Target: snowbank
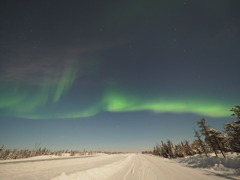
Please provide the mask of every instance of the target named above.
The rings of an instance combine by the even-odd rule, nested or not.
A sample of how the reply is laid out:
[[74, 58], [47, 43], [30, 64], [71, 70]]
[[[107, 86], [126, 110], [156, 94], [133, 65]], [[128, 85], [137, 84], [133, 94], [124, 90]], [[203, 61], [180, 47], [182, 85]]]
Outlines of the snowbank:
[[0, 159], [0, 164], [14, 163], [27, 162], [43, 161], [50, 160], [56, 160], [67, 159], [82, 158], [87, 157], [98, 156], [98, 154], [90, 155], [83, 155], [77, 154], [73, 156], [70, 155], [70, 153], [64, 153], [60, 156], [56, 155], [44, 155], [31, 157], [18, 159], [1, 160]]
[[240, 175], [240, 157], [235, 154], [236, 155], [228, 156], [227, 158], [211, 156], [209, 157], [202, 157], [198, 155], [197, 156], [193, 156], [182, 158], [177, 159], [178, 162], [183, 163], [188, 166], [202, 168], [206, 168], [210, 170], [226, 172]]

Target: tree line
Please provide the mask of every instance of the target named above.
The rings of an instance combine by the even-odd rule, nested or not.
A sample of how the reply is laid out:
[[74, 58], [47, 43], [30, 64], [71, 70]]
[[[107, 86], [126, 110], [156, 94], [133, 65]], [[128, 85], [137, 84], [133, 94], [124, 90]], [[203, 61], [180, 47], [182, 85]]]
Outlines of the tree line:
[[198, 123], [199, 130], [193, 129], [195, 134], [196, 139], [191, 143], [186, 140], [182, 141], [179, 143], [174, 145], [170, 139], [165, 142], [161, 141], [161, 144], [157, 144], [152, 151], [145, 151], [141, 153], [151, 154], [168, 158], [173, 158], [189, 156], [197, 154], [208, 156], [210, 153], [214, 153], [217, 157], [220, 153], [224, 158], [226, 157], [225, 152], [233, 152], [240, 153], [240, 106], [235, 106], [230, 110], [233, 116], [237, 117], [237, 120], [229, 123], [224, 124], [224, 131], [222, 132], [216, 129], [211, 128], [206, 122], [207, 121], [203, 118], [196, 122]]
[[52, 151], [46, 148], [39, 148], [35, 150], [27, 150], [29, 149], [21, 150], [13, 149], [15, 150], [7, 149], [6, 150], [4, 146], [1, 146], [0, 149], [0, 160], [15, 159], [19, 159], [32, 157], [39, 156], [47, 155], [62, 156], [67, 153], [68, 154], [71, 156], [80, 155], [84, 156], [85, 155], [92, 155], [96, 153], [97, 152], [91, 151], [86, 151], [84, 148], [84, 151], [74, 150], [62, 150]]

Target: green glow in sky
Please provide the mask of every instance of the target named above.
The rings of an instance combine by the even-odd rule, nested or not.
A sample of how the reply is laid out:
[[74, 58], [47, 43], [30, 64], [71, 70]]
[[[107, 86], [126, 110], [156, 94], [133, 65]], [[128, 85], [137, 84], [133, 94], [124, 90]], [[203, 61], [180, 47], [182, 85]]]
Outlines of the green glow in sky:
[[[73, 66], [69, 66], [63, 71], [61, 78], [55, 83], [49, 80], [49, 77], [46, 77], [44, 81], [39, 85], [30, 84], [15, 82], [0, 81], [1, 85], [0, 92], [0, 110], [3, 109], [5, 113], [9, 116], [17, 117], [36, 118], [47, 117], [46, 115], [42, 115], [39, 113], [39, 109], [45, 109], [42, 107], [53, 106], [51, 102], [56, 103], [60, 100], [63, 95], [70, 89], [76, 77], [77, 71]], [[50, 114], [49, 117], [53, 117]]]
[[[71, 92], [71, 87], [73, 84], [77, 72], [71, 68], [67, 68], [64, 72], [62, 77], [57, 84], [53, 85], [46, 83], [40, 87], [24, 87], [17, 85], [11, 85], [7, 88], [1, 88], [0, 105], [0, 110], [4, 110], [4, 115], [11, 117], [15, 117], [35, 119], [69, 118], [77, 118], [93, 116], [101, 112], [126, 112], [149, 111], [156, 113], [191, 113], [203, 116], [218, 117], [226, 117], [230, 115], [229, 109], [233, 106], [228, 104], [209, 99], [198, 99], [191, 97], [183, 97], [173, 98], [170, 94], [166, 95], [155, 95], [151, 97], [131, 93], [127, 91], [115, 90], [106, 90], [102, 97], [87, 105], [76, 95], [76, 97], [80, 99], [73, 104], [70, 100], [68, 103], [62, 102], [62, 95], [68, 96]], [[68, 106], [72, 106], [75, 108], [64, 108]]]
[[202, 115], [202, 116], [221, 117], [229, 116], [229, 109], [232, 107], [212, 101], [207, 101], [192, 99], [186, 99], [178, 100], [180, 99], [174, 100], [173, 98], [161, 97], [152, 99], [148, 99], [143, 97], [139, 97], [132, 95], [125, 95], [120, 93], [114, 92], [109, 92], [104, 98], [103, 102], [105, 103], [106, 107], [106, 111], [115, 112], [138, 111], [152, 111], [158, 113], [166, 112], [175, 113], [192, 113]]
[[61, 78], [58, 83], [53, 99], [53, 102], [56, 102], [60, 100], [61, 96], [69, 90], [74, 82], [75, 79], [77, 74], [77, 69], [76, 69], [72, 67], [67, 67], [64, 72]]

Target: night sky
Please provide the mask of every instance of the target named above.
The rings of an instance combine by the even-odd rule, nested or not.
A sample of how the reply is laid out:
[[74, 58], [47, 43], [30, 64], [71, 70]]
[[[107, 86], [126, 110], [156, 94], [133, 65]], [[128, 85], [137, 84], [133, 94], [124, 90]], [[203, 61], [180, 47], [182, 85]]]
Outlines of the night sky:
[[240, 0], [170, 0], [166, 1], [154, 0], [123, 0], [119, 1], [101, 0], [43, 0], [39, 1], [29, 0], [1, 0], [0, 7], [0, 144], [13, 149], [33, 149], [37, 146], [46, 147], [50, 149], [78, 149], [118, 151], [138, 151], [151, 149], [156, 143], [170, 139], [175, 143], [185, 139], [193, 141], [193, 127], [197, 128], [196, 121], [204, 117], [212, 127], [222, 130], [223, 124], [232, 121], [230, 109], [240, 103], [240, 70]]

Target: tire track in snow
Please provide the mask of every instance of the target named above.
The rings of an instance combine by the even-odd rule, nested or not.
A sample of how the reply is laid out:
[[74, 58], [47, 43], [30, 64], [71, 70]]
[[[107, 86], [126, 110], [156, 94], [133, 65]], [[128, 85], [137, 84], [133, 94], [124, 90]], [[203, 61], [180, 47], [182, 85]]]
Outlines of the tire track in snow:
[[133, 162], [131, 166], [125, 175], [123, 179], [123, 180], [127, 180], [126, 179], [129, 174], [133, 174], [134, 172], [135, 167], [135, 163]]

